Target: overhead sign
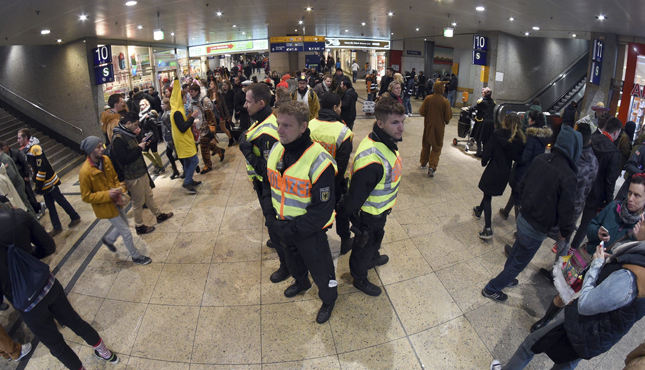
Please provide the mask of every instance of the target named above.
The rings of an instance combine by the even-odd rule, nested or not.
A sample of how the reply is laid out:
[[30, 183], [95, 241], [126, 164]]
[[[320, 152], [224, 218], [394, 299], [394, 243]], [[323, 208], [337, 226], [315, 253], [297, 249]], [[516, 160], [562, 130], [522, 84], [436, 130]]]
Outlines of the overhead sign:
[[407, 55], [412, 56], [422, 56], [422, 52], [421, 51], [413, 50], [407, 50], [406, 53]]
[[93, 48], [92, 51], [93, 56], [94, 66], [96, 66], [107, 63], [112, 63], [112, 54], [110, 45], [106, 45], [95, 48]]
[[487, 53], [483, 51], [479, 51], [473, 50], [472, 53], [472, 64], [475, 65], [485, 66], [486, 64]]
[[593, 61], [592, 60], [591, 71], [589, 82], [596, 85], [599, 85], [601, 76], [602, 64], [601, 62]]
[[592, 60], [594, 60], [600, 63], [602, 62], [603, 58], [603, 54], [604, 44], [601, 40], [595, 39], [594, 38], [593, 47], [593, 51]]
[[363, 39], [355, 39], [333, 38], [326, 38], [326, 48], [335, 48], [358, 49], [390, 49], [390, 40]]
[[188, 52], [190, 57], [206, 56], [219, 54], [252, 51], [264, 51], [269, 49], [269, 43], [266, 39], [259, 40], [238, 41], [216, 44], [212, 44], [189, 47], [189, 51]]
[[95, 76], [95, 81], [96, 85], [99, 85], [107, 83], [114, 82], [114, 72], [112, 63], [107, 65], [100, 67], [94, 68]]
[[286, 36], [284, 37], [272, 37], [269, 39], [270, 43], [270, 52], [284, 52], [307, 51], [321, 51], [325, 50], [325, 36]]
[[473, 35], [473, 50], [478, 50], [482, 51], [487, 52], [488, 46], [488, 41], [487, 37], [477, 35]]

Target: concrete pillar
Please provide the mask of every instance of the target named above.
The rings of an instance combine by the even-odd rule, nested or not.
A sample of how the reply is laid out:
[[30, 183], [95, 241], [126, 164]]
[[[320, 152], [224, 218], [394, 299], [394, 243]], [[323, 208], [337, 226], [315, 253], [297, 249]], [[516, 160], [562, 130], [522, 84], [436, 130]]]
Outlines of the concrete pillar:
[[[618, 50], [618, 42], [616, 34], [600, 33], [591, 32], [591, 37], [592, 45], [591, 50], [593, 53], [593, 39], [600, 39], [604, 44], [604, 46], [600, 84], [596, 85], [590, 83], [589, 78], [591, 71], [592, 57], [590, 52], [588, 72], [585, 94], [580, 115], [582, 117], [595, 113], [590, 109], [599, 102], [603, 102], [608, 108], [610, 97], [611, 81], [614, 77], [616, 73], [616, 69]], [[622, 67], [620, 71], [622, 78]]]
[[425, 54], [424, 63], [424, 73], [428, 78], [432, 78], [433, 70], [434, 53], [434, 49], [435, 43], [432, 41], [424, 41], [424, 56]]
[[299, 63], [298, 52], [288, 52], [289, 67], [289, 71], [290, 73], [302, 68], [304, 68], [304, 64], [300, 65]]

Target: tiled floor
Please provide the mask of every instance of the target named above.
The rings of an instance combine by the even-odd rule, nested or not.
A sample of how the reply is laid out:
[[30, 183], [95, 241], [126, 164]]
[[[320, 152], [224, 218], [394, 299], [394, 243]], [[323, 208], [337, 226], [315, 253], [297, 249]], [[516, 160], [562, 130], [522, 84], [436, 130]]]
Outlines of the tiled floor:
[[[120, 240], [116, 255], [100, 245], [100, 238], [110, 226], [106, 221], [96, 222], [91, 207], [81, 201], [75, 173], [65, 176], [62, 188], [84, 219], [80, 226], [57, 237], [58, 252], [46, 261], [53, 267], [60, 266], [56, 275], [69, 292], [69, 299], [83, 318], [92, 324], [122, 360], [116, 367], [92, 358], [92, 350], [68, 329], [61, 331], [89, 369], [175, 370], [396, 369], [487, 369], [492, 358], [507, 360], [545, 310], [556, 291], [536, 275], [538, 268], [547, 266], [553, 257], [547, 242], [527, 269], [519, 276], [520, 286], [510, 290], [507, 303], [496, 303], [482, 297], [479, 290], [504, 266], [503, 245], [511, 241], [514, 225], [493, 215], [495, 237], [489, 242], [480, 241], [477, 234], [483, 224], [472, 217], [471, 208], [479, 203], [482, 195], [477, 186], [482, 170], [479, 161], [450, 144], [456, 133], [456, 119], [447, 126], [440, 166], [434, 178], [429, 178], [417, 166], [424, 121], [417, 115], [407, 119], [404, 140], [400, 145], [405, 170], [397, 204], [388, 220], [382, 252], [390, 255], [390, 263], [369, 272], [371, 281], [385, 288], [381, 297], [370, 297], [352, 288], [347, 255], [339, 257], [340, 240], [333, 229], [327, 233], [337, 267], [340, 294], [330, 322], [320, 326], [313, 321], [320, 304], [315, 286], [305, 294], [289, 300], [282, 293], [290, 282], [272, 284], [267, 277], [279, 266], [275, 252], [263, 245], [267, 237], [256, 196], [247, 179], [243, 158], [236, 147], [227, 149], [226, 160], [208, 174], [195, 177], [205, 182], [197, 195], [186, 195], [179, 180], [170, 181], [168, 171], [156, 180], [155, 197], [165, 211], [173, 211], [176, 217], [162, 224], [151, 234], [134, 238], [138, 248], [154, 260], [150, 266], [137, 266], [130, 261]], [[641, 322], [606, 355], [580, 364], [579, 369], [619, 369], [626, 354], [642, 341], [645, 322]], [[62, 365], [38, 344], [25, 370], [62, 369]], [[372, 119], [360, 119], [355, 123], [355, 148], [371, 128]], [[0, 313], [1, 323], [9, 329], [19, 317], [11, 310]], [[534, 359], [529, 369], [547, 369], [552, 363], [542, 354]], [[14, 337], [19, 341], [32, 340], [32, 335], [22, 326]], [[494, 211], [505, 203], [509, 192], [493, 201]], [[16, 363], [0, 362], [0, 369], [16, 369]], [[153, 216], [146, 210], [146, 220], [152, 224]], [[421, 102], [413, 100], [415, 111]]]

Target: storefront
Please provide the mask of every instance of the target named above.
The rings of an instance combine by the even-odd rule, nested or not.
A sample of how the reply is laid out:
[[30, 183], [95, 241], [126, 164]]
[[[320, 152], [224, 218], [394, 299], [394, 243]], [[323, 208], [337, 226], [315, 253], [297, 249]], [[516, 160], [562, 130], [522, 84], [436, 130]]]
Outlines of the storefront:
[[259, 58], [262, 52], [267, 52], [269, 49], [269, 44], [267, 39], [262, 39], [258, 40], [251, 40], [237, 41], [215, 44], [202, 45], [189, 47], [188, 54], [190, 61], [191, 74], [196, 73], [205, 74], [209, 66], [207, 57], [218, 55], [224, 55], [224, 59], [219, 60], [220, 64], [230, 69], [233, 63], [241, 63], [246, 60], [250, 60], [254, 57]]
[[358, 77], [363, 78], [366, 72], [372, 69], [376, 69], [379, 76], [383, 76], [387, 67], [387, 54], [390, 49], [390, 40], [362, 39], [326, 38], [326, 48], [325, 57], [331, 55], [336, 61], [340, 61], [342, 69], [350, 74], [352, 70], [351, 65], [356, 60], [360, 67]]
[[636, 123], [638, 129], [644, 124], [645, 98], [645, 44], [628, 43], [627, 51], [626, 64], [624, 68], [624, 83], [620, 102], [618, 118], [623, 122], [632, 121]]

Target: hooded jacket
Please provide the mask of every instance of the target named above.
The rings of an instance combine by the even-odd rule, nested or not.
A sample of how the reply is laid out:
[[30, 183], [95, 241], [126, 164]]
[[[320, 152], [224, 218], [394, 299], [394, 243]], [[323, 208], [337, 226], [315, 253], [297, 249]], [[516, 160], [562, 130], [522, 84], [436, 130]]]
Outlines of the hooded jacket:
[[547, 145], [550, 141], [551, 135], [553, 134], [551, 129], [547, 127], [529, 127], [527, 130], [527, 139], [525, 147], [520, 160], [516, 164], [515, 170], [509, 182], [511, 188], [515, 189], [516, 187], [523, 178], [531, 163], [537, 156], [544, 153]]
[[573, 125], [576, 120], [577, 108], [573, 104], [569, 104], [563, 111], [562, 116], [562, 123], [564, 124]]
[[173, 88], [170, 100], [171, 110], [170, 114], [172, 135], [173, 141], [178, 158], [183, 159], [190, 158], [197, 154], [197, 150], [194, 137], [190, 129], [194, 121], [193, 117], [186, 118], [185, 111], [181, 94], [181, 87], [178, 80], [176, 79], [173, 84]]
[[341, 116], [344, 122], [351, 128], [356, 118], [356, 104], [358, 97], [358, 95], [353, 87], [346, 90], [342, 97]]
[[[478, 186], [486, 195], [497, 196], [502, 195], [510, 177], [513, 161], [519, 160], [525, 145], [520, 138], [516, 136], [512, 142], [508, 142], [511, 136], [511, 130], [505, 129], [498, 129], [493, 132], [492, 137], [486, 145], [481, 160], [481, 164], [486, 167], [483, 173]], [[437, 93], [435, 88], [435, 95]]]
[[111, 143], [114, 129], [118, 124], [122, 116], [119, 113], [115, 112], [111, 109], [106, 109], [102, 114], [100, 118], [101, 126], [102, 131], [106, 134], [107, 138], [107, 143]]
[[13, 184], [11, 179], [7, 172], [5, 164], [0, 162], [0, 195], [6, 196], [12, 204], [16, 207], [22, 210], [26, 210], [27, 209], [20, 196], [20, 195]]
[[114, 139], [112, 144], [113, 154], [119, 164], [123, 169], [123, 173], [125, 180], [134, 180], [148, 174], [147, 167], [143, 158], [141, 147], [138, 146], [138, 142], [135, 134], [119, 124], [114, 130]]
[[[525, 113], [522, 119], [522, 128], [526, 133], [526, 131], [529, 127], [529, 121], [528, 123], [529, 115], [529, 111], [532, 110], [539, 112], [543, 112], [541, 106], [539, 105], [531, 105], [527, 111]], [[546, 127], [547, 123], [546, 116], [544, 116], [544, 124]]]
[[452, 117], [452, 112], [449, 101], [443, 96], [444, 90], [444, 84], [437, 84], [437, 87], [432, 95], [426, 96], [419, 110], [420, 115], [424, 117], [424, 138], [426, 138], [426, 130], [437, 125], [444, 126], [449, 123], [449, 122]]
[[576, 164], [578, 170], [576, 176], [577, 184], [575, 194], [574, 218], [576, 221], [582, 213], [587, 197], [591, 190], [598, 172], [598, 162], [590, 145], [583, 148], [582, 153]]
[[59, 186], [61, 182], [42, 149], [37, 138], [32, 136], [26, 146], [20, 149], [22, 152], [26, 154], [27, 160], [33, 171], [35, 187], [34, 192], [37, 194], [48, 194], [54, 187]]
[[616, 181], [622, 169], [619, 166], [621, 155], [617, 148], [611, 140], [602, 133], [597, 135], [592, 135], [591, 145], [599, 164], [597, 176], [589, 195], [588, 195], [585, 207], [590, 208], [602, 207], [610, 203], [613, 199], [613, 195]]
[[329, 90], [324, 83], [324, 81], [322, 81], [314, 86], [313, 89], [313, 90], [317, 95], [319, 99], [322, 98], [322, 95], [328, 92], [330, 92], [330, 88]]

